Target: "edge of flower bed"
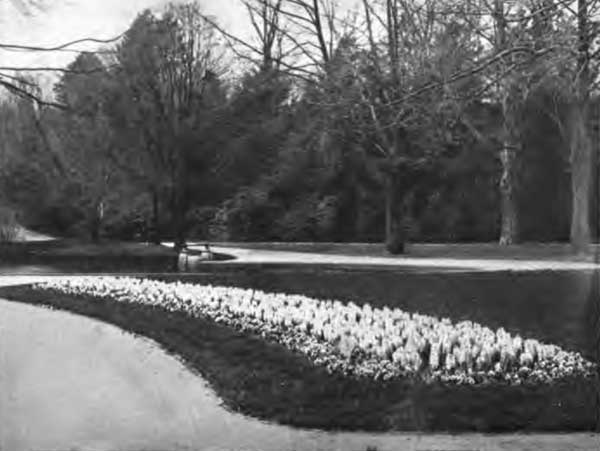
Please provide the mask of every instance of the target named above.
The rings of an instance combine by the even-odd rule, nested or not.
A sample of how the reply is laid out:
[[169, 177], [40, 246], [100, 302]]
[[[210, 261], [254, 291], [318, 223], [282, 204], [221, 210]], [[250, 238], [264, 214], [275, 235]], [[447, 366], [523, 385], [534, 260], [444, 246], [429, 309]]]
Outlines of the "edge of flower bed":
[[155, 307], [129, 305], [111, 301], [33, 290], [31, 286], [0, 287], [0, 296], [17, 301], [57, 308], [99, 319], [152, 339], [169, 352], [181, 357], [188, 366], [197, 371], [208, 381], [229, 409], [264, 419], [297, 426], [322, 429], [375, 430], [467, 431], [496, 432], [520, 430], [531, 431], [570, 431], [593, 430], [595, 420], [588, 415], [593, 407], [593, 386], [591, 380], [574, 378], [546, 386], [449, 387], [442, 384], [424, 385], [403, 380], [389, 382], [359, 381], [333, 375], [313, 365], [303, 356], [249, 334], [205, 320]]

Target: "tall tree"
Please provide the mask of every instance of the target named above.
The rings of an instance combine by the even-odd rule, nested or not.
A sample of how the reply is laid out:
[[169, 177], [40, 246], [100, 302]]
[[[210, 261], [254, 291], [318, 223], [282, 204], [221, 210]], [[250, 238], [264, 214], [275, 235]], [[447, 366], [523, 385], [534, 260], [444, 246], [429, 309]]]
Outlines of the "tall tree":
[[[521, 144], [518, 135], [517, 110], [520, 106], [515, 96], [515, 85], [507, 74], [499, 80], [499, 92], [502, 114], [502, 132], [500, 158], [502, 169], [499, 186], [501, 198], [501, 228], [499, 241], [501, 245], [511, 245], [517, 240], [518, 230], [518, 216], [516, 200], [516, 189], [515, 185], [516, 179], [516, 159]], [[495, 0], [493, 14], [495, 26], [495, 52], [499, 54], [506, 51], [513, 44], [508, 41], [507, 20], [504, 0]], [[502, 63], [499, 67], [500, 71], [506, 71], [511, 64], [514, 56], [511, 54], [503, 58]]]
[[[68, 66], [74, 73], [65, 73], [55, 88], [56, 96], [59, 102], [69, 107], [67, 111], [57, 112], [47, 118], [58, 137], [62, 158], [67, 169], [64, 179], [60, 182], [73, 186], [77, 195], [72, 201], [81, 203], [80, 207], [84, 212], [91, 240], [97, 241], [100, 237], [100, 232], [111, 194], [115, 194], [117, 174], [111, 162], [110, 155], [114, 141], [104, 105], [107, 71], [101, 71], [103, 64], [97, 55], [82, 53]], [[93, 75], [81, 76], [76, 71], [96, 71]]]
[[540, 84], [555, 93], [554, 107], [546, 111], [553, 118], [558, 129], [568, 145], [571, 186], [571, 205], [570, 240], [575, 251], [579, 253], [587, 251], [591, 238], [591, 206], [596, 174], [594, 168], [597, 163], [595, 159], [591, 103], [593, 94], [597, 86], [598, 62], [594, 60], [594, 50], [599, 35], [597, 23], [598, 3], [585, 0], [574, 2], [558, 2], [548, 0], [532, 3], [536, 5], [533, 27], [535, 44], [554, 49], [553, 53], [541, 63], [544, 73]]
[[188, 165], [195, 138], [206, 127], [209, 116], [206, 111], [219, 105], [223, 99], [218, 76], [223, 70], [223, 63], [212, 27], [205, 22], [198, 4], [169, 5], [161, 18], [147, 11], [140, 15], [128, 31], [118, 51], [119, 70], [116, 75], [121, 82], [115, 88], [125, 90], [125, 95], [117, 96], [125, 103], [117, 108], [123, 120], [126, 142], [134, 144], [128, 157], [143, 164], [137, 177], [146, 177], [146, 183], [152, 198], [154, 222], [158, 223], [158, 205], [160, 196], [170, 213], [172, 233], [179, 248], [185, 242], [186, 214], [189, 208], [189, 180]]
[[[445, 140], [443, 124], [451, 120], [454, 95], [449, 83], [456, 72], [460, 72], [473, 54], [473, 45], [469, 38], [463, 39], [458, 31], [461, 25], [449, 15], [442, 21], [443, 14], [436, 8], [441, 3], [433, 0], [415, 4], [398, 0], [385, 0], [382, 4], [369, 2], [365, 0], [363, 4], [368, 46], [364, 55], [362, 76], [358, 77], [362, 84], [360, 91], [364, 112], [363, 117], [373, 139], [374, 149], [380, 157], [384, 174], [385, 218], [385, 237], [388, 249], [392, 252], [402, 252], [406, 238], [406, 222], [411, 200], [410, 193], [421, 170], [435, 158], [435, 154]], [[450, 49], [446, 45], [449, 39], [455, 47], [453, 58], [446, 58], [442, 49]], [[427, 126], [432, 127], [425, 133]]]
[[590, 8], [588, 0], [577, 0], [577, 47], [575, 89], [575, 94], [569, 117], [572, 194], [572, 215], [570, 235], [572, 244], [578, 253], [587, 250], [591, 239], [590, 224], [590, 205], [593, 186], [592, 179], [594, 172], [593, 146], [591, 138], [590, 121], [590, 89], [591, 85], [590, 52], [593, 37], [591, 25]]

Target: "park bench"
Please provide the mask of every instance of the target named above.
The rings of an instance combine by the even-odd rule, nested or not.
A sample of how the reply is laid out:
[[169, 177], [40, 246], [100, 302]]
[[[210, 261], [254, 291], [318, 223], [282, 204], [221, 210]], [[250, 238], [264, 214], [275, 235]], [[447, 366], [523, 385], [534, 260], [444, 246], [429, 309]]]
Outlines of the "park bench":
[[186, 270], [190, 269], [190, 262], [192, 265], [194, 261], [209, 261], [214, 259], [214, 254], [210, 247], [209, 243], [203, 243], [204, 249], [197, 249], [190, 251], [187, 245], [184, 246], [179, 255], [178, 266], [180, 270]]

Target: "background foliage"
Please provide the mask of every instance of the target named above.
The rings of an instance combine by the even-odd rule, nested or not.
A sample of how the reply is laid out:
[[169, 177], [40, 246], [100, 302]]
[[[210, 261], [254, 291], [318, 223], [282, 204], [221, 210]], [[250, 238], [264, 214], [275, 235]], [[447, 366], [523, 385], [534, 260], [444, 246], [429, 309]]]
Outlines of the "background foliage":
[[[332, 241], [382, 241], [386, 232], [386, 175], [393, 171], [397, 206], [408, 239], [418, 241], [494, 241], [500, 236], [501, 194], [498, 189], [502, 168], [499, 155], [506, 112], [494, 90], [486, 86], [497, 67], [472, 73], [453, 83], [443, 83], [455, 74], [473, 67], [473, 61], [493, 61], [494, 53], [473, 36], [484, 28], [466, 20], [466, 10], [457, 10], [431, 23], [428, 37], [408, 25], [410, 17], [428, 12], [407, 8], [396, 13], [406, 27], [397, 48], [400, 60], [389, 59], [390, 41], [376, 36], [369, 46], [363, 33], [349, 27], [330, 35], [329, 51], [317, 56], [319, 65], [302, 78], [270, 53], [263, 53], [260, 64], [248, 66], [240, 77], [231, 78], [225, 42], [197, 5], [169, 6], [163, 14], [142, 11], [111, 54], [80, 53], [54, 87], [55, 97], [66, 109], [37, 106], [21, 96], [6, 97], [0, 104], [0, 203], [15, 210], [24, 225], [60, 235], [149, 239], [188, 237], [219, 240]], [[516, 156], [514, 188], [521, 240], [559, 241], [569, 239], [571, 215], [571, 167], [568, 116], [574, 97], [563, 87], [572, 84], [572, 60], [563, 71], [547, 72], [547, 62], [567, 61], [568, 55], [556, 54], [543, 60], [527, 60], [510, 74], [512, 84], [526, 90], [513, 111], [520, 149]], [[557, 14], [549, 31], [540, 32], [540, 23], [523, 20], [508, 30], [511, 43], [538, 48], [577, 32], [573, 21]], [[386, 134], [372, 121], [374, 111], [382, 121], [403, 117], [386, 128], [402, 143], [401, 152], [382, 157]], [[395, 85], [393, 63], [403, 68]], [[428, 84], [434, 86], [415, 97], [410, 94]], [[598, 109], [592, 89], [590, 112]], [[381, 99], [393, 98], [394, 109]], [[440, 0], [423, 3], [448, 6]]]

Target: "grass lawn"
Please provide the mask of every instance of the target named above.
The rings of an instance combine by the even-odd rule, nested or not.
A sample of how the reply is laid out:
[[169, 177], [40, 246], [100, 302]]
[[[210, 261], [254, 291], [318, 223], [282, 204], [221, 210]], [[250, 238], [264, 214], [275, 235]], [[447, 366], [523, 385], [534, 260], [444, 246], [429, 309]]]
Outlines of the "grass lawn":
[[[191, 319], [185, 315], [147, 306], [134, 306], [32, 290], [27, 287], [0, 287], [0, 297], [48, 305], [102, 319], [128, 330], [154, 339], [168, 350], [180, 356], [207, 379], [230, 408], [262, 418], [299, 426], [332, 429], [453, 431], [559, 431], [592, 430], [595, 424], [596, 382], [590, 379], [574, 379], [541, 386], [464, 386], [424, 385], [406, 380], [384, 383], [333, 376], [314, 366], [305, 358], [282, 347], [202, 319]], [[593, 354], [589, 320], [598, 304], [589, 297], [590, 273], [560, 272], [523, 273], [428, 273], [386, 269], [325, 270], [317, 267], [278, 266], [270, 268], [244, 267], [217, 267], [198, 275], [163, 275], [161, 279], [248, 287], [312, 296], [399, 307], [408, 311], [448, 317], [454, 320], [469, 319], [494, 328], [504, 327], [511, 332], [553, 343], [580, 352], [591, 358]]]
[[0, 264], [47, 264], [67, 272], [78, 271], [172, 271], [176, 267], [177, 255], [173, 250], [163, 246], [139, 243], [103, 240], [97, 243], [71, 239], [61, 239], [59, 240], [14, 242], [8, 243], [0, 243]]

